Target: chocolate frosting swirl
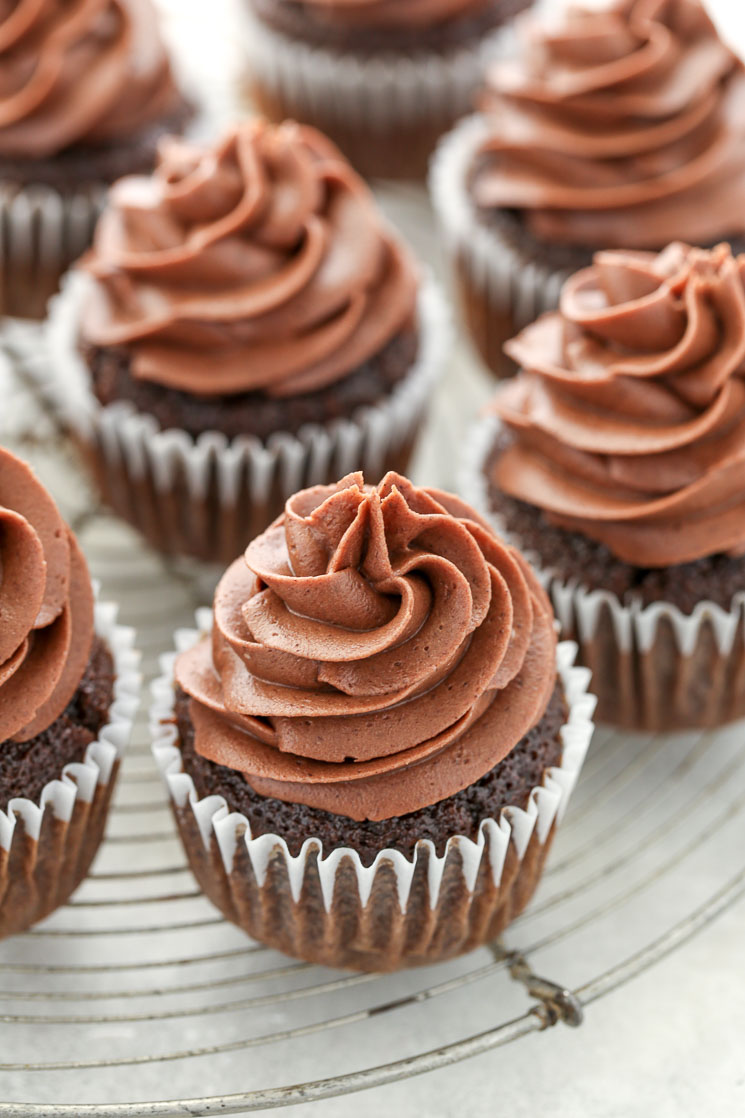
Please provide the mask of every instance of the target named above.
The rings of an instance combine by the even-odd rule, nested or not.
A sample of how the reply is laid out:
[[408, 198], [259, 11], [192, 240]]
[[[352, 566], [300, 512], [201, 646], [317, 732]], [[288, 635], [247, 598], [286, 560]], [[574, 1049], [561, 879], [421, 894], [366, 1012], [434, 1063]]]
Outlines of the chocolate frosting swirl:
[[513, 444], [497, 460], [496, 481], [505, 492], [542, 509], [551, 522], [605, 544], [618, 558], [637, 567], [664, 567], [719, 553], [745, 554], [745, 256], [734, 258], [727, 244], [708, 252], [675, 243], [660, 254], [618, 251], [596, 254], [594, 266], [578, 273], [564, 287], [559, 311], [541, 318], [505, 347], [523, 371], [497, 394], [495, 410], [516, 436]]
[[482, 147], [473, 170], [473, 195], [479, 208], [517, 209], [538, 240], [599, 248], [661, 249], [676, 238], [707, 246], [745, 232], [745, 68], [720, 38], [699, 0], [624, 0], [603, 11], [572, 6], [556, 27], [526, 17], [521, 55], [496, 63], [481, 104], [494, 121], [492, 133]]
[[93, 593], [87, 567], [75, 539], [60, 517], [52, 499], [26, 464], [0, 447], [0, 741], [27, 741], [44, 730], [63, 712], [82, 679], [90, 654], [94, 624]]
[[170, 112], [179, 99], [151, 0], [0, 0], [0, 157], [37, 159], [52, 156], [74, 145], [99, 146], [128, 140]]
[[299, 5], [312, 12], [315, 18], [355, 28], [428, 28], [437, 24], [483, 11], [491, 0], [299, 0]]
[[438, 802], [473, 783], [497, 764], [542, 717], [556, 683], [554, 622], [548, 600], [526, 562], [455, 496], [419, 488], [392, 472], [375, 488], [365, 486], [361, 474], [350, 475], [336, 485], [309, 489], [288, 500], [285, 513], [227, 571], [215, 594], [213, 635], [179, 657], [176, 667], [177, 682], [190, 696], [197, 751], [208, 758], [239, 771], [259, 794], [316, 807], [359, 820], [392, 818]]
[[418, 279], [408, 253], [385, 224], [366, 185], [329, 141], [315, 130], [289, 123], [276, 127], [254, 119], [235, 128], [212, 150], [178, 140], [167, 141], [154, 176], [125, 178], [114, 187], [85, 265], [96, 281], [81, 322], [81, 340], [95, 345], [128, 347], [133, 376], [204, 397], [260, 390], [277, 397], [316, 391], [346, 376], [414, 322]]

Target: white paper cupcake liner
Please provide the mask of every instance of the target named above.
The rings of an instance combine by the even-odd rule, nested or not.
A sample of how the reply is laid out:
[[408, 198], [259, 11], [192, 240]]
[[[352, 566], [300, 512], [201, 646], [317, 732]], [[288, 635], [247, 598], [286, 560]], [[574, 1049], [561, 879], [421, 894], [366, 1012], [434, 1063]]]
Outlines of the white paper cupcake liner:
[[[573, 666], [577, 646], [567, 641], [558, 647], [557, 666], [569, 708], [568, 721], [561, 731], [563, 750], [561, 764], [546, 770], [541, 785], [532, 790], [526, 808], [504, 807], [499, 818], [483, 820], [476, 841], [459, 834], [449, 839], [442, 856], [431, 841], [421, 839], [411, 860], [395, 849], [382, 850], [368, 868], [354, 849], [343, 848], [324, 853], [322, 841], [310, 835], [294, 857], [281, 836], [268, 834], [253, 838], [247, 817], [231, 812], [218, 794], [199, 800], [191, 777], [183, 771], [174, 712], [174, 665], [177, 652], [162, 656], [163, 675], [152, 685], [151, 730], [155, 760], [165, 780], [190, 862], [203, 889], [225, 914], [255, 937], [290, 954], [322, 963], [366, 970], [392, 970], [462, 953], [496, 936], [525, 905], [535, 888], [556, 827], [564, 814], [589, 747], [595, 698], [587, 692], [590, 672]], [[211, 611], [202, 609], [197, 615], [198, 630], [181, 630], [175, 635], [178, 652], [191, 647], [211, 626]]]
[[475, 43], [448, 51], [421, 51], [414, 54], [390, 52], [366, 56], [304, 43], [276, 31], [246, 10], [244, 41], [249, 83], [263, 109], [274, 108], [275, 118], [294, 118], [317, 125], [345, 148], [359, 136], [360, 148], [347, 153], [358, 168], [368, 175], [410, 177], [406, 135], [415, 139], [426, 130], [429, 143], [414, 174], [424, 175], [428, 155], [440, 135], [461, 116], [470, 111], [488, 65], [504, 50], [505, 34], [501, 27], [482, 36]]
[[491, 131], [487, 118], [481, 114], [473, 114], [460, 122], [440, 143], [431, 162], [429, 185], [432, 200], [447, 250], [457, 269], [465, 315], [474, 341], [488, 366], [498, 374], [505, 373], [507, 363], [502, 352], [502, 344], [545, 312], [558, 306], [562, 286], [572, 272], [556, 271], [534, 262], [529, 263], [504, 239], [479, 220], [468, 188], [468, 179], [478, 147]]
[[[528, 556], [550, 596], [564, 637], [578, 642], [580, 663], [587, 665], [593, 672], [593, 690], [598, 697], [598, 721], [633, 729], [666, 730], [713, 727], [745, 716], [745, 591], [736, 594], [728, 611], [712, 601], [700, 601], [691, 614], [683, 613], [676, 605], [663, 601], [645, 605], [640, 599], [622, 603], [613, 592], [582, 587], [580, 574], [568, 582], [542, 563], [541, 557], [523, 546], [521, 539], [512, 537], [511, 541]], [[466, 439], [458, 487], [464, 499], [489, 520], [502, 537], [511, 538], [501, 518], [490, 506], [485, 466], [501, 430], [499, 418], [487, 414], [476, 423]]]
[[19, 186], [0, 182], [0, 313], [17, 317], [40, 318], [44, 316], [47, 301], [57, 288], [60, 277], [90, 244], [95, 224], [102, 210], [107, 190], [103, 185], [94, 185], [68, 193], [62, 193], [50, 186], [40, 185]]
[[194, 438], [182, 430], [161, 430], [154, 419], [124, 402], [102, 407], [91, 392], [89, 371], [77, 348], [79, 314], [89, 277], [73, 272], [64, 280], [62, 293], [52, 301], [47, 333], [46, 359], [29, 369], [91, 462], [105, 498], [118, 514], [135, 525], [155, 547], [167, 554], [184, 555], [225, 565], [281, 512], [288, 497], [306, 486], [332, 482], [352, 471], [362, 469], [369, 480], [378, 480], [388, 468], [404, 469], [452, 343], [450, 312], [437, 286], [429, 279], [423, 284], [419, 301], [420, 348], [412, 369], [398, 386], [376, 406], [361, 409], [347, 419], [303, 428], [297, 435], [277, 433], [265, 443], [245, 436], [231, 440], [213, 431]]
[[117, 607], [109, 603], [95, 603], [95, 631], [109, 649], [114, 660], [114, 696], [107, 721], [95, 741], [88, 745], [83, 761], [65, 765], [58, 778], [46, 784], [37, 801], [14, 797], [0, 814], [0, 938], [24, 930], [64, 903], [85, 875], [100, 843], [122, 753], [128, 743], [140, 698], [139, 655], [134, 646], [134, 630], [116, 625]]

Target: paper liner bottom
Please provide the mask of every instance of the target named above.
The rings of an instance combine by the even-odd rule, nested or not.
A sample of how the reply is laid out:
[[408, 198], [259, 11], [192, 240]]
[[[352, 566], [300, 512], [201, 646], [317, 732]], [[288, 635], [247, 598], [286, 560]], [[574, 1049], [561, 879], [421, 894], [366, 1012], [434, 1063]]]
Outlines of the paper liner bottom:
[[521, 860], [512, 844], [508, 849], [499, 885], [495, 884], [489, 858], [482, 859], [473, 889], [468, 888], [459, 851], [455, 847], [448, 854], [434, 908], [429, 899], [430, 852], [424, 848], [418, 856], [405, 911], [400, 906], [398, 880], [392, 861], [378, 864], [371, 897], [365, 905], [360, 900], [357, 872], [350, 857], [342, 857], [337, 868], [331, 905], [326, 908], [318, 868], [318, 851], [308, 852], [300, 896], [294, 900], [285, 858], [278, 848], [270, 856], [263, 882], [259, 883], [245, 845], [239, 842], [231, 872], [227, 872], [214, 833], [205, 845], [191, 805], [171, 805], [192, 871], [204, 893], [228, 920], [242, 928], [252, 938], [293, 957], [324, 966], [370, 972], [388, 972], [445, 961], [472, 950], [496, 938], [528, 904], [538, 884], [556, 831], [554, 823], [543, 843], [534, 831]]
[[[251, 478], [245, 474], [231, 501], [227, 500], [219, 475], [217, 458], [207, 472], [207, 477], [197, 490], [191, 485], [185, 468], [174, 468], [169, 489], [159, 488], [151, 463], [141, 472], [134, 472], [124, 453], [111, 453], [111, 445], [76, 439], [77, 445], [95, 479], [103, 500], [117, 515], [137, 529], [150, 546], [166, 556], [188, 558], [225, 567], [284, 510], [288, 492], [281, 471], [276, 471], [266, 489], [252, 492]], [[379, 478], [366, 472], [366, 481], [377, 482], [390, 470], [406, 473], [420, 427], [419, 421], [402, 446], [388, 448], [383, 457]], [[323, 471], [303, 472], [297, 479], [297, 489], [313, 484], [333, 484], [344, 471], [333, 456]], [[351, 468], [360, 467], [360, 460], [351, 460]]]
[[606, 606], [599, 611], [592, 636], [582, 639], [571, 624], [562, 626], [562, 636], [577, 640], [580, 662], [592, 670], [594, 692], [598, 696], [597, 722], [635, 731], [668, 732], [715, 728], [745, 717], [745, 647], [741, 632], [729, 651], [720, 650], [713, 626], [705, 621], [700, 624], [692, 653], [683, 654], [673, 621], [668, 617], [660, 617], [650, 647], [640, 648], [636, 642], [626, 650], [619, 642], [611, 610]]
[[86, 876], [102, 841], [109, 808], [119, 770], [118, 760], [113, 766], [109, 781], [98, 785], [91, 803], [77, 798], [69, 821], [62, 820], [49, 810], [44, 813], [38, 840], [31, 837], [20, 820], [10, 851], [0, 847], [0, 938], [19, 933], [36, 923], [64, 904]]

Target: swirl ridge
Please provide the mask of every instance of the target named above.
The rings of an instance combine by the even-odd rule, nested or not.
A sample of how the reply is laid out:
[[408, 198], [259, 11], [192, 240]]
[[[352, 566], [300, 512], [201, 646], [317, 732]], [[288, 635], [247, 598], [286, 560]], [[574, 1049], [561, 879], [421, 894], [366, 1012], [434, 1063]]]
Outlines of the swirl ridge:
[[555, 639], [550, 605], [526, 562], [455, 496], [416, 487], [400, 475], [390, 474], [376, 487], [366, 487], [361, 474], [350, 475], [336, 485], [305, 490], [288, 501], [285, 513], [228, 569], [215, 594], [213, 636], [179, 658], [176, 679], [190, 697], [198, 752], [241, 772], [257, 792], [359, 819], [388, 819], [439, 801], [474, 782], [496, 765], [542, 717], [555, 685]]

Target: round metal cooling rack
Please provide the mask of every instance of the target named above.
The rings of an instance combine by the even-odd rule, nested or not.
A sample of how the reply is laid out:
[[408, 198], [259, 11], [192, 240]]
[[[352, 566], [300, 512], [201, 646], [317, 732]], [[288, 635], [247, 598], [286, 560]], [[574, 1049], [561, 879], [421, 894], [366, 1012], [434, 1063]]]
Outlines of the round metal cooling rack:
[[[150, 756], [144, 712], [121, 775], [105, 843], [90, 877], [65, 907], [31, 932], [0, 945], [0, 1098], [0, 1117], [203, 1115], [238, 1113], [324, 1099], [415, 1076], [562, 1025], [580, 1026], [587, 1007], [658, 962], [744, 895], [745, 762], [741, 729], [660, 738], [599, 732], [536, 899], [501, 942], [448, 964], [395, 976], [339, 974], [280, 957], [226, 924], [194, 887]], [[22, 361], [0, 371], [12, 383], [2, 441], [21, 448], [51, 486], [82, 542], [106, 597], [120, 601], [122, 619], [137, 627], [147, 675], [152, 676], [176, 626], [189, 623], [201, 592], [193, 580], [143, 549], [130, 530], [98, 510], [70, 452], [23, 379]]]

